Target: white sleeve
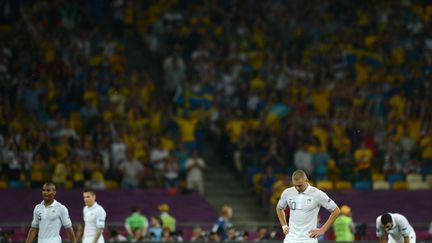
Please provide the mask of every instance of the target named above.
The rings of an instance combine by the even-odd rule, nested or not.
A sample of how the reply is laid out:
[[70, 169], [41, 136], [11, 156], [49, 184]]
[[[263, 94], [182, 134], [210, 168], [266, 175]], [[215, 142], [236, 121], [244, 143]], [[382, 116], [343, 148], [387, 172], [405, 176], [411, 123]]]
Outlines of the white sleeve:
[[65, 206], [62, 206], [61, 209], [60, 213], [60, 217], [62, 224], [65, 229], [70, 228], [72, 227], [72, 223], [69, 215], [68, 210]]
[[380, 238], [384, 236], [384, 228], [382, 227], [381, 220], [381, 216], [379, 216], [376, 220], [376, 235], [379, 239]]
[[409, 235], [411, 232], [411, 228], [409, 223], [405, 216], [401, 215], [398, 216], [400, 217], [395, 217], [395, 222], [399, 227], [402, 235], [405, 236], [409, 236]]
[[96, 228], [101, 229], [105, 228], [106, 213], [104, 209], [102, 208], [101, 207], [99, 211], [98, 209], [98, 212], [96, 216]]
[[318, 204], [326, 209], [331, 212], [338, 206], [336, 204], [331, 198], [330, 199], [326, 193], [320, 190], [318, 190], [317, 195], [317, 200]]
[[39, 228], [39, 219], [40, 221], [37, 209], [38, 208], [37, 205], [36, 205], [33, 212], [33, 219], [31, 225], [31, 227], [35, 228]]
[[284, 190], [282, 193], [280, 198], [277, 204], [277, 208], [284, 210], [285, 210], [288, 204], [287, 201], [288, 201], [287, 199], [288, 195], [287, 190]]

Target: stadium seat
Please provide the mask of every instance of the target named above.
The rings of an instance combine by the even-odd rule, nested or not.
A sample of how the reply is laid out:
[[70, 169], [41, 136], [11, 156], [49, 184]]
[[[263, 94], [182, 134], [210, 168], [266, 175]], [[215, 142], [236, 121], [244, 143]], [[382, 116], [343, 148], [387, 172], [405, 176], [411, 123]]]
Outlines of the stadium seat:
[[400, 174], [391, 174], [387, 176], [387, 181], [391, 184], [392, 184], [397, 181], [404, 181], [404, 176]]
[[372, 179], [372, 181], [385, 181], [385, 177], [384, 174], [380, 173], [373, 173], [371, 177]]
[[373, 184], [373, 190], [389, 190], [390, 188], [390, 184], [386, 181], [374, 181]]
[[423, 180], [423, 178], [421, 174], [417, 173], [411, 173], [406, 175], [406, 181], [407, 183], [416, 182], [422, 182]]
[[6, 181], [2, 180], [0, 180], [0, 189], [7, 189], [8, 185]]
[[106, 189], [117, 189], [119, 186], [117, 181], [111, 180], [107, 180], [106, 179], [105, 184]]
[[25, 188], [25, 186], [23, 182], [19, 180], [12, 180], [8, 182], [8, 188], [15, 189], [21, 189]]
[[349, 181], [337, 181], [335, 184], [335, 189], [337, 190], [352, 189], [352, 183]]
[[428, 183], [421, 181], [414, 181], [410, 182], [407, 182], [408, 186], [408, 189], [411, 190], [421, 190], [428, 189], [429, 187]]
[[392, 185], [392, 189], [395, 190], [404, 190], [408, 188], [408, 186], [406, 182], [404, 181], [395, 181]]
[[432, 174], [429, 174], [425, 176], [425, 181], [428, 185], [430, 190], [431, 188], [432, 190]]
[[317, 181], [316, 186], [318, 188], [322, 190], [332, 190], [334, 185], [333, 186], [333, 182], [326, 180], [319, 180], [321, 181]]
[[372, 186], [370, 181], [356, 181], [354, 184], [354, 189], [361, 190], [370, 190]]

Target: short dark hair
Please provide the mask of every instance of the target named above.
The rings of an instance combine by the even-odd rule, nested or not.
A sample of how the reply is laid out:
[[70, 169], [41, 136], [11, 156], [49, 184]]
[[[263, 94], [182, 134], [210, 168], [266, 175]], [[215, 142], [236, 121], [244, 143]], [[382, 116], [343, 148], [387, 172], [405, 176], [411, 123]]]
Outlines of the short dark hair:
[[56, 188], [56, 187], [54, 183], [50, 182], [45, 182], [43, 186], [52, 187], [54, 190], [55, 192]]
[[91, 193], [92, 195], [96, 195], [95, 190], [91, 188], [85, 188], [83, 191], [83, 193]]
[[392, 218], [390, 214], [388, 213], [384, 214], [381, 216], [381, 221], [382, 225], [385, 225], [389, 223], [392, 223]]

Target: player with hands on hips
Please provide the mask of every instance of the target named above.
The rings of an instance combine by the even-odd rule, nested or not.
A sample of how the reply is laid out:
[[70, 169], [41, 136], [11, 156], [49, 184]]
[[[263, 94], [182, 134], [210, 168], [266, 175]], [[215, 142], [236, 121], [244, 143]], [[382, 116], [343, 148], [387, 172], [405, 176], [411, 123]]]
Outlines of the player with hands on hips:
[[[309, 185], [307, 177], [304, 171], [298, 170], [293, 173], [292, 177], [293, 187], [288, 188], [283, 191], [280, 199], [276, 207], [276, 212], [279, 220], [282, 226], [282, 230], [285, 235], [284, 243], [314, 243], [318, 242], [317, 238], [325, 233], [331, 226], [340, 213], [339, 208], [334, 201], [327, 196], [327, 194], [315, 187]], [[321, 207], [323, 207], [332, 213], [322, 227], [317, 228], [318, 213]], [[290, 213], [289, 224], [287, 224], [284, 210], [288, 206], [290, 209]]]

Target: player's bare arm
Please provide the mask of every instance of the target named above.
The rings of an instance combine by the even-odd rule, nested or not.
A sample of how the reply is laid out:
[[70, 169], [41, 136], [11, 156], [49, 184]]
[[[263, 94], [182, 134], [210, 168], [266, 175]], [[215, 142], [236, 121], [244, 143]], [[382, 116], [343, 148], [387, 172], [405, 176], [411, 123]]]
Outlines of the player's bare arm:
[[68, 228], [67, 227], [66, 231], [69, 238], [72, 243], [76, 243], [77, 242], [74, 231], [72, 227]]
[[38, 231], [38, 228], [31, 227], [28, 233], [28, 234], [27, 238], [25, 242], [28, 243], [34, 242], [33, 241], [34, 239], [38, 233], [39, 229]]
[[278, 218], [281, 224], [282, 229], [284, 234], [287, 235], [289, 231], [289, 228], [286, 221], [286, 217], [285, 212], [284, 210], [279, 208], [280, 207], [276, 207], [276, 210]]
[[103, 229], [101, 228], [97, 228], [96, 231], [95, 237], [93, 241], [93, 243], [97, 243], [97, 242], [102, 234], [103, 233]]
[[325, 224], [320, 228], [314, 229], [309, 232], [309, 236], [312, 238], [316, 238], [324, 234], [330, 227], [339, 215], [340, 214], [340, 210], [339, 207], [336, 207], [330, 215]]

